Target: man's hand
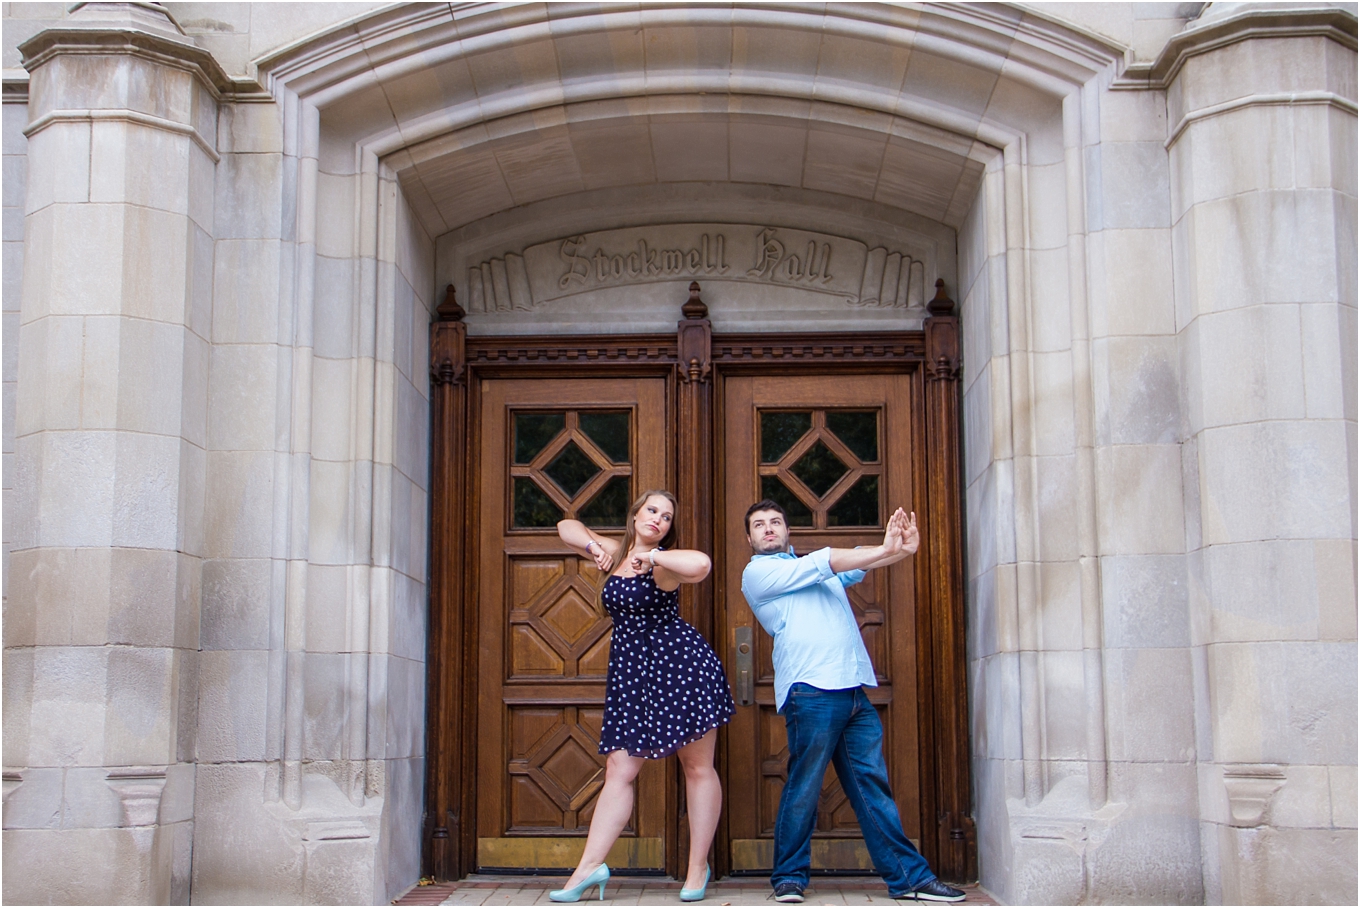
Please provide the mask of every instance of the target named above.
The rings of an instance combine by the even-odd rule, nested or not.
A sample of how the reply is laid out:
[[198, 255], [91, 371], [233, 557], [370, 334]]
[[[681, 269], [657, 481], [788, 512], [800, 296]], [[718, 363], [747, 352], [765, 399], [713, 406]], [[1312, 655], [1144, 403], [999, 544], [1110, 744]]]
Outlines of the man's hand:
[[852, 569], [868, 570], [893, 564], [917, 552], [920, 539], [915, 512], [908, 513], [899, 507], [887, 521], [884, 540], [881, 546], [850, 549], [831, 549], [831, 569], [838, 573]]
[[914, 555], [919, 548], [920, 536], [915, 513], [911, 512], [908, 518], [899, 507], [896, 515], [901, 515], [900, 523], [903, 542], [902, 550], [907, 555]]
[[902, 508], [898, 508], [890, 517], [886, 524], [883, 546], [885, 556], [895, 556], [902, 552], [904, 541], [904, 524], [906, 516]]

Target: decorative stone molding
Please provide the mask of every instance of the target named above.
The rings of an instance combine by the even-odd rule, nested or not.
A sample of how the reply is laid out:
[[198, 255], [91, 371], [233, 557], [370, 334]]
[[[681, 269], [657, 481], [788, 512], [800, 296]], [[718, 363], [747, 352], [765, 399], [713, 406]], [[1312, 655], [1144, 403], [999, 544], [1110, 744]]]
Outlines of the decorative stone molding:
[[[885, 4], [781, 5], [741, 2], [725, 6], [711, 27], [821, 31], [841, 37], [870, 33], [905, 52], [928, 41], [933, 53], [952, 61], [975, 63], [977, 41], [989, 48], [987, 57], [1006, 64], [1008, 77], [1045, 92], [1082, 84], [1119, 57], [1120, 48], [1107, 38], [1027, 10], [1022, 16], [983, 4], [943, 4], [904, 9]], [[400, 67], [418, 47], [421, 67], [430, 70], [472, 43], [480, 54], [498, 53], [530, 33], [582, 35], [602, 32], [615, 13], [586, 5], [516, 6], [512, 28], [498, 5], [395, 4], [348, 19], [329, 30], [265, 54], [257, 60], [261, 82], [274, 91], [288, 87], [325, 104], [338, 100], [377, 71]], [[592, 102], [601, 97], [664, 97], [666, 105], [698, 100], [709, 109], [715, 96], [734, 95], [746, 107], [777, 96], [804, 97], [811, 84], [803, 73], [762, 72], [759, 91], [736, 91], [731, 71], [624, 72], [612, 69], [598, 76], [578, 77], [557, 84], [551, 91], [563, 103]], [[821, 79], [815, 94], [820, 107], [845, 107], [859, 123], [867, 110], [970, 134], [999, 148], [1015, 137], [1002, 123], [956, 114], [902, 92], [871, 90]], [[539, 108], [545, 95], [520, 83], [372, 137], [368, 147], [379, 157], [494, 118], [511, 129], [514, 115]], [[681, 6], [647, 5], [631, 13], [638, 27], [648, 30], [693, 26], [693, 12]]]
[[843, 237], [786, 228], [736, 224], [673, 224], [619, 229], [559, 238], [474, 265], [468, 269], [468, 311], [473, 314], [532, 310], [556, 300], [607, 287], [653, 283], [703, 277], [707, 280], [751, 282], [792, 287], [827, 295], [848, 306], [906, 309], [920, 309], [924, 303], [924, 263], [906, 254]]
[[1224, 768], [1224, 782], [1230, 805], [1231, 826], [1242, 828], [1253, 828], [1268, 823], [1269, 808], [1273, 796], [1285, 784], [1285, 775], [1281, 766], [1270, 764], [1243, 764]]
[[161, 798], [166, 782], [166, 770], [162, 768], [122, 768], [109, 771], [106, 782], [120, 798], [123, 811], [123, 825], [127, 827], [150, 826], [157, 823]]
[[1268, 106], [1297, 106], [1320, 105], [1332, 106], [1353, 116], [1357, 115], [1357, 103], [1336, 93], [1324, 91], [1310, 91], [1260, 94], [1249, 95], [1186, 113], [1172, 129], [1163, 146], [1169, 150], [1192, 123], [1245, 108]]
[[[5, 104], [26, 104], [29, 99], [29, 85], [26, 73], [22, 77], [5, 75], [0, 90], [0, 101]], [[6, 73], [11, 72], [6, 69]]]
[[0, 778], [3, 784], [3, 799], [1, 803], [7, 805], [8, 801], [15, 791], [22, 785], [23, 781], [22, 774], [14, 771], [5, 771]]
[[23, 135], [30, 138], [54, 123], [76, 121], [121, 121], [159, 129], [169, 132], [190, 137], [215, 165], [220, 162], [220, 156], [214, 147], [197, 129], [192, 126], [141, 112], [127, 109], [62, 109], [47, 111], [23, 129]]
[[30, 74], [57, 55], [128, 55], [189, 72], [218, 100], [273, 100], [252, 80], [236, 80], [227, 74], [209, 51], [200, 47], [187, 37], [169, 12], [157, 4], [133, 2], [113, 3], [76, 3], [67, 20], [43, 31], [19, 45], [24, 67]]
[[1357, 49], [1357, 19], [1355, 13], [1335, 6], [1307, 6], [1299, 4], [1286, 7], [1246, 9], [1221, 18], [1207, 18], [1172, 37], [1153, 64], [1129, 65], [1109, 87], [1113, 90], [1166, 89], [1175, 79], [1189, 58], [1249, 39], [1324, 35], [1352, 50]]

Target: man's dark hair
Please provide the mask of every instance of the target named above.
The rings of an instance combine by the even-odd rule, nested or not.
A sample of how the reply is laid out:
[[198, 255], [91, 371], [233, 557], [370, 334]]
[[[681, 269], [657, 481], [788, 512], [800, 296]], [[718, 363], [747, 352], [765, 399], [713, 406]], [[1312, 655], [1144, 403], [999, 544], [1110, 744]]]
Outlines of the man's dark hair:
[[752, 514], [759, 511], [777, 511], [787, 525], [787, 516], [783, 507], [776, 502], [770, 499], [763, 499], [750, 506], [747, 510], [744, 519], [746, 531], [749, 538], [750, 532], [750, 519]]

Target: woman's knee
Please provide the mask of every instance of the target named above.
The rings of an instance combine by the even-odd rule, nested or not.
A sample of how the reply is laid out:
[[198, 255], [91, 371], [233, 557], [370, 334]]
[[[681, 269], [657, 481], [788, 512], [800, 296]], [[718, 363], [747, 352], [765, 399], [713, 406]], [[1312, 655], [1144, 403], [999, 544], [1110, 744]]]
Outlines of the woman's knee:
[[705, 780], [716, 775], [712, 752], [701, 750], [687, 753], [682, 750], [678, 755], [682, 770], [687, 780], [692, 781]]
[[644, 762], [643, 758], [630, 756], [624, 751], [613, 751], [606, 757], [606, 782], [613, 782], [623, 784], [630, 784], [639, 773]]

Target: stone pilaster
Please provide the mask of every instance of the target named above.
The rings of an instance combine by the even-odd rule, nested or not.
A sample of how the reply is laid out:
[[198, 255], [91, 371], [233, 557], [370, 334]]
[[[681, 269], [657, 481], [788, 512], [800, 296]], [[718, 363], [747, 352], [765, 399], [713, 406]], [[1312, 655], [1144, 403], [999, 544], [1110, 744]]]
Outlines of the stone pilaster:
[[15, 466], [9, 596], [5, 618], [6, 688], [5, 732], [4, 899], [17, 902], [187, 902], [192, 837], [200, 590], [217, 102], [227, 78], [160, 7], [146, 3], [88, 3], [21, 46], [30, 79], [23, 278], [15, 416]]
[[1354, 14], [1329, 5], [1216, 3], [1162, 55], [1167, 94], [1177, 329], [1188, 421], [1183, 458], [1202, 841], [1206, 897], [1211, 903], [1352, 902], [1356, 899], [1356, 613], [1355, 609], [1356, 455], [1356, 27]]

